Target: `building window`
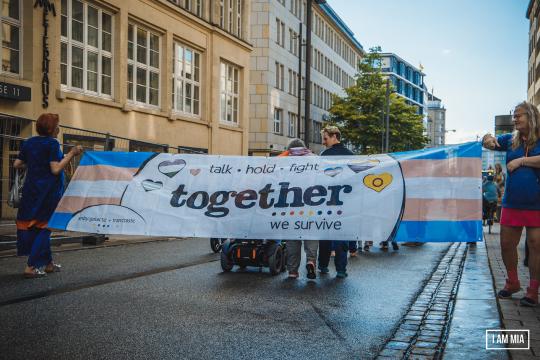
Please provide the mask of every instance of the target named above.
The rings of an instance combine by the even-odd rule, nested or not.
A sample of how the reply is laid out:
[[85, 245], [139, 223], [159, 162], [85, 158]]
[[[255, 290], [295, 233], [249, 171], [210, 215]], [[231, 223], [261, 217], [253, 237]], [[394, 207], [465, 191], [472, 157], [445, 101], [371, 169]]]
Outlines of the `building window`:
[[288, 114], [289, 121], [288, 132], [288, 136], [291, 137], [297, 137], [296, 131], [298, 118], [297, 114], [290, 112]]
[[179, 43], [174, 43], [173, 66], [173, 86], [172, 90], [173, 98], [173, 110], [191, 115], [200, 116], [200, 90], [201, 86], [200, 81], [201, 77], [200, 70], [201, 54], [186, 46]]
[[233, 14], [234, 4], [234, 0], [228, 0], [228, 27], [227, 29], [229, 33], [233, 33], [234, 27], [234, 19]]
[[284, 47], [285, 45], [285, 23], [280, 20], [276, 18], [276, 28], [277, 26], [276, 33], [276, 43], [281, 46]]
[[238, 125], [239, 99], [239, 68], [230, 64], [222, 62], [221, 65], [221, 90], [220, 94], [221, 110], [220, 121], [230, 125]]
[[314, 143], [322, 143], [322, 136], [321, 132], [322, 128], [322, 123], [317, 121], [313, 121], [313, 139]]
[[172, 2], [176, 4], [190, 12], [200, 17], [201, 17], [203, 13], [203, 9], [202, 6], [203, 0], [172, 0]]
[[289, 50], [293, 55], [298, 56], [298, 34], [290, 28], [289, 29]]
[[0, 18], [0, 26], [2, 30], [0, 34], [2, 45], [2, 51], [0, 55], [3, 73], [20, 74], [20, 67], [21, 31], [21, 10], [19, 0], [3, 0]]
[[281, 89], [279, 90], [284, 90], [284, 65], [281, 64], [277, 62], [275, 64], [276, 70], [275, 68], [276, 74], [276, 88]]
[[160, 70], [160, 36], [146, 29], [134, 24], [128, 24], [128, 72], [127, 77], [128, 99], [133, 102], [145, 105], [155, 106], [159, 106]]
[[220, 16], [220, 27], [224, 29], [225, 27], [225, 0], [219, 0]]
[[288, 71], [288, 92], [289, 94], [293, 94], [293, 83], [294, 81], [293, 76], [293, 72], [290, 68]]
[[242, 0], [237, 0], [236, 7], [236, 12], [237, 16], [236, 23], [236, 35], [241, 38], [242, 34]]
[[290, 0], [290, 11], [295, 17], [299, 17], [299, 1], [301, 0]]
[[288, 82], [288, 86], [289, 86], [288, 90], [289, 94], [296, 96], [297, 96], [298, 80], [298, 73], [290, 69], [288, 71], [288, 77], [289, 75]]
[[281, 134], [282, 132], [282, 128], [283, 110], [281, 109], [275, 108], [274, 111], [274, 124], [273, 129], [275, 134]]
[[112, 36], [113, 20], [112, 15], [95, 6], [79, 0], [62, 0], [61, 5], [61, 84], [72, 90], [76, 90], [91, 94], [103, 96], [110, 98], [112, 94], [112, 64], [113, 60], [112, 49]]

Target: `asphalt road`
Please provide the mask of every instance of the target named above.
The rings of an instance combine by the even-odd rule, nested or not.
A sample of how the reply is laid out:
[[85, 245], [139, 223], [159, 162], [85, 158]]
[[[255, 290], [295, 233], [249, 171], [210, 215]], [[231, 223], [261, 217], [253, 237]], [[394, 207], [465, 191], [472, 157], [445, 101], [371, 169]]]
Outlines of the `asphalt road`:
[[337, 279], [332, 265], [330, 274], [308, 282], [303, 271], [299, 280], [288, 280], [285, 274], [272, 277], [267, 270], [250, 269], [245, 272], [222, 273], [217, 255], [211, 254], [208, 239], [186, 239], [56, 253], [56, 260], [64, 266], [64, 272], [52, 274], [43, 279], [26, 280], [21, 275], [25, 259], [12, 257], [0, 259], [0, 358], [7, 359], [322, 359], [373, 359], [390, 335], [450, 244], [429, 244], [415, 248], [401, 247], [400, 251], [384, 253], [377, 250], [349, 260], [349, 278], [342, 280]]

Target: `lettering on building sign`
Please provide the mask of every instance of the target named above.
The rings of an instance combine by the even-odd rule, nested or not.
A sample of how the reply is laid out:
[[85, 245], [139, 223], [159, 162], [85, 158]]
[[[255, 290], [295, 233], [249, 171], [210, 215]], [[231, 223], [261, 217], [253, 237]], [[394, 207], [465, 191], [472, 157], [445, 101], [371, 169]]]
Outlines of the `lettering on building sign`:
[[8, 99], [12, 100], [21, 101], [31, 101], [31, 88], [12, 84], [0, 82], [0, 98]]
[[39, 6], [43, 8], [43, 26], [44, 30], [42, 40], [43, 49], [42, 70], [42, 96], [43, 94], [42, 104], [43, 108], [47, 108], [49, 104], [48, 98], [49, 96], [49, 66], [50, 58], [49, 60], [50, 51], [49, 53], [48, 34], [48, 29], [49, 25], [48, 20], [48, 15], [51, 11], [54, 17], [56, 14], [54, 3], [49, 0], [36, 0], [34, 7], [35, 8]]

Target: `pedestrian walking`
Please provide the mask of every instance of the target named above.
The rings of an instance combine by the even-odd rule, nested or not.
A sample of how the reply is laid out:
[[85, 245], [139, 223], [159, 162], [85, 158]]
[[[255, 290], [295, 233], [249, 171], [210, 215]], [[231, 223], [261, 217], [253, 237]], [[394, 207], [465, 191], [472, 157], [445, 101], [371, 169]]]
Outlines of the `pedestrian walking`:
[[488, 175], [485, 182], [482, 184], [483, 216], [483, 225], [485, 225], [486, 220], [493, 220], [496, 209], [497, 203], [500, 193], [500, 189], [494, 181], [494, 175]]
[[[346, 271], [347, 263], [347, 255], [350, 242], [344, 241], [334, 241], [334, 243], [330, 240], [319, 240], [319, 269], [322, 274], [327, 274], [329, 271], [328, 267], [330, 259], [330, 255], [332, 250], [332, 242], [334, 245], [335, 254], [334, 261], [338, 278], [344, 278], [348, 275]], [[335, 126], [327, 126], [322, 131], [322, 136], [323, 144], [327, 149], [322, 152], [320, 156], [340, 156], [355, 155], [341, 143], [341, 131]]]
[[536, 106], [527, 102], [522, 102], [514, 109], [513, 120], [515, 128], [513, 134], [506, 134], [495, 137], [490, 134], [484, 136], [482, 142], [484, 147], [491, 150], [506, 151], [506, 166], [508, 171], [506, 181], [505, 191], [502, 204], [500, 244], [502, 256], [507, 272], [506, 285], [497, 295], [501, 298], [509, 298], [520, 289], [520, 282], [518, 278], [517, 268], [518, 256], [517, 249], [523, 229], [525, 226], [529, 249], [529, 264], [530, 282], [525, 296], [519, 300], [522, 306], [536, 306], [538, 302], [538, 292], [540, 277], [540, 157], [540, 114]]
[[64, 188], [64, 176], [63, 171], [73, 157], [82, 153], [82, 147], [76, 146], [64, 157], [56, 138], [59, 132], [59, 115], [46, 113], [38, 117], [36, 124], [36, 129], [39, 136], [32, 137], [23, 142], [20, 151], [14, 163], [15, 169], [26, 169], [26, 176], [22, 191], [22, 197], [18, 210], [16, 222], [17, 228], [17, 256], [28, 256], [27, 266], [24, 271], [24, 276], [28, 278], [43, 277], [45, 274], [61, 270], [61, 266], [53, 261], [50, 245], [50, 238], [51, 232], [47, 227], [48, 222], [62, 196]]
[[[287, 264], [288, 276], [295, 279], [299, 277], [299, 272], [298, 272], [301, 260], [301, 252], [302, 240], [292, 240], [287, 242], [287, 258], [286, 260]], [[304, 250], [306, 254], [306, 263], [307, 277], [310, 279], [316, 279], [316, 264], [318, 245], [318, 240], [303, 240], [304, 246]], [[287, 156], [315, 156], [305, 145], [303, 141], [299, 139], [292, 139], [287, 146], [287, 150], [279, 155], [280, 157]]]

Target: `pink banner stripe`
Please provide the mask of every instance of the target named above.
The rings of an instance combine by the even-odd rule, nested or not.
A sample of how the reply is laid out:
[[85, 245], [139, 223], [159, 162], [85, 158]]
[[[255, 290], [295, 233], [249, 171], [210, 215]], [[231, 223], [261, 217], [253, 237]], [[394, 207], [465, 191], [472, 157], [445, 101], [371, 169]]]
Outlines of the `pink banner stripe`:
[[426, 199], [406, 198], [403, 220], [408, 221], [419, 221], [442, 220], [455, 221], [478, 220], [482, 220], [482, 205], [481, 200], [459, 199]]
[[126, 181], [132, 180], [133, 176], [138, 170], [137, 168], [125, 168], [117, 167], [106, 165], [93, 165], [91, 166], [79, 166], [72, 180], [98, 181], [99, 180]]
[[61, 200], [56, 209], [56, 212], [65, 213], [74, 213], [83, 209], [90, 206], [97, 205], [103, 205], [107, 204], [112, 205], [120, 205], [121, 198], [92, 197], [84, 197], [64, 196]]
[[454, 158], [438, 160], [419, 159], [417, 160], [408, 160], [400, 161], [401, 167], [405, 178], [410, 177], [481, 177], [482, 161], [480, 158], [462, 158]]

